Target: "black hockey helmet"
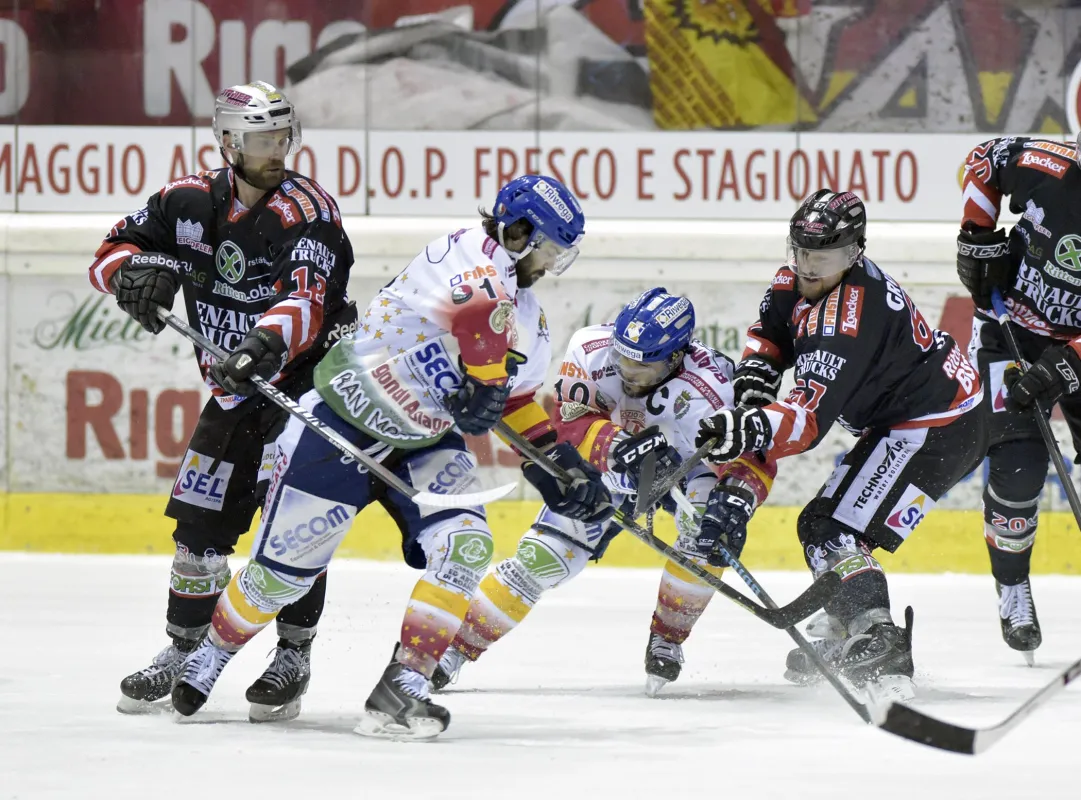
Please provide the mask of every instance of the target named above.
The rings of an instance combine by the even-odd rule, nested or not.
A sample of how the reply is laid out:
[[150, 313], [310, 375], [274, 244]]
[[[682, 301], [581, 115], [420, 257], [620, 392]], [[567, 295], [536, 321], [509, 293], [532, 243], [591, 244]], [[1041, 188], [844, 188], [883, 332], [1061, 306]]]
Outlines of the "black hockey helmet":
[[852, 266], [861, 255], [865, 246], [866, 210], [860, 198], [852, 192], [837, 193], [827, 189], [820, 189], [806, 199], [791, 218], [788, 242], [790, 263], [799, 276], [809, 278], [823, 278], [843, 271]]

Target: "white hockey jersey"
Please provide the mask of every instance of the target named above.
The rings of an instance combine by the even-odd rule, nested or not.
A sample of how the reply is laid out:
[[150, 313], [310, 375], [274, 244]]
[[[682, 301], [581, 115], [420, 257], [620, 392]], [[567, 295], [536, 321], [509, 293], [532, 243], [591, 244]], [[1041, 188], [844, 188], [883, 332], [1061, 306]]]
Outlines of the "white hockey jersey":
[[505, 420], [530, 438], [550, 420], [532, 399], [544, 379], [551, 356], [550, 336], [545, 317], [533, 291], [518, 288], [514, 260], [480, 228], [460, 230], [431, 242], [398, 276], [379, 291], [362, 316], [356, 335], [337, 342], [316, 370], [316, 390], [338, 415], [376, 438], [397, 447], [414, 448], [429, 445], [453, 427], [453, 420], [442, 403], [456, 391], [462, 379], [460, 364], [468, 365], [475, 376], [498, 375], [509, 348], [527, 357], [510, 381], [512, 391]]
[[[572, 336], [555, 385], [560, 437], [575, 444], [581, 455], [604, 473], [609, 469], [608, 452], [621, 431], [633, 434], [655, 424], [684, 459], [694, 454], [700, 419], [735, 405], [733, 385], [734, 367], [731, 360], [693, 339], [677, 373], [644, 397], [630, 397], [624, 392], [621, 380], [610, 362], [612, 324], [584, 327]], [[766, 498], [775, 473], [775, 466], [748, 454], [727, 465], [721, 472], [724, 476], [737, 478], [749, 486], [761, 503]], [[626, 491], [614, 475], [605, 480], [615, 491]], [[706, 472], [704, 466], [691, 476]]]

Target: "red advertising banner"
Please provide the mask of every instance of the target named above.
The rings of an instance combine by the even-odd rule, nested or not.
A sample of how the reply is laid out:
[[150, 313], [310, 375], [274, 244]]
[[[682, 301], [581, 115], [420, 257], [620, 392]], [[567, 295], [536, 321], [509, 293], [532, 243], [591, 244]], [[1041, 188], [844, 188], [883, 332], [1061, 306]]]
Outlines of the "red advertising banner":
[[181, 125], [206, 122], [216, 91], [227, 85], [261, 78], [290, 88], [312, 127], [399, 130], [419, 129], [582, 130], [747, 129], [898, 132], [1069, 131], [1077, 116], [1077, 81], [1070, 81], [1078, 62], [1081, 9], [1068, 2], [1018, 3], [1001, 0], [869, 0], [733, 0], [724, 3], [677, 0], [301, 0], [112, 0], [0, 0], [0, 123], [90, 125]]

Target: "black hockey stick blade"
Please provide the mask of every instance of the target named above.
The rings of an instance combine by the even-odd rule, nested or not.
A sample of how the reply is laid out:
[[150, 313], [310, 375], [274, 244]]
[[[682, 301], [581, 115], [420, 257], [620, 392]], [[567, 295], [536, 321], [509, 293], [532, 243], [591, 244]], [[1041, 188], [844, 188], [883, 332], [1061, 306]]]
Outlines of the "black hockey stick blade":
[[775, 610], [765, 609], [774, 615], [775, 619], [771, 623], [776, 627], [786, 629], [795, 625], [822, 609], [825, 604], [837, 593], [841, 584], [841, 579], [839, 575], [831, 570], [817, 579], [802, 593], [794, 600], [786, 605], [780, 606]]
[[880, 713], [876, 725], [887, 732], [933, 748], [964, 754], [975, 755], [984, 752], [1011, 731], [1041, 705], [1081, 675], [1081, 658], [1064, 670], [1040, 690], [1030, 697], [1001, 722], [991, 726], [979, 728], [970, 728], [937, 719], [901, 703], [893, 702]]
[[640, 490], [654, 485], [656, 476], [656, 455], [652, 450], [644, 457], [638, 479], [638, 485], [640, 489], [636, 494], [634, 510], [633, 511], [635, 518], [642, 516], [652, 507], [651, 498], [647, 497], [647, 492]]

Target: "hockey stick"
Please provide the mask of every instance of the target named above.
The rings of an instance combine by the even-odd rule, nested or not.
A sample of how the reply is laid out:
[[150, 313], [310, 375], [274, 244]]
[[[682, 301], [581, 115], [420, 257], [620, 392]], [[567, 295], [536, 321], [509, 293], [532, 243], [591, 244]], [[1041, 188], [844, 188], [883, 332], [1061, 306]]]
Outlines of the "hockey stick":
[[956, 753], [975, 755], [987, 750], [1016, 727], [1035, 710], [1081, 675], [1081, 658], [1064, 670], [1049, 683], [1029, 698], [1003, 720], [995, 725], [977, 728], [970, 728], [939, 720], [903, 704], [894, 702], [887, 706], [875, 721], [876, 725], [888, 732], [927, 746]]
[[687, 459], [681, 462], [673, 472], [657, 477], [655, 472], [656, 458], [654, 453], [647, 454], [644, 460], [640, 477], [640, 486], [650, 486], [649, 492], [641, 492], [637, 494], [634, 513], [637, 518], [658, 504], [668, 493], [672, 486], [677, 486], [705, 457], [716, 441], [710, 438]]
[[[790, 628], [820, 609], [837, 590], [840, 581], [835, 573], [831, 580], [828, 575], [816, 582], [792, 602], [785, 606], [768, 608], [761, 606], [726, 584], [722, 580], [698, 565], [649, 531], [643, 528], [618, 509], [611, 519], [613, 523], [637, 538], [652, 549], [668, 558], [709, 586], [772, 626], [781, 629]], [[574, 480], [564, 469], [554, 462], [527, 439], [501, 420], [495, 430], [522, 453], [551, 475], [562, 482], [570, 483]]]
[[[334, 429], [325, 423], [268, 381], [253, 375], [250, 380], [267, 399], [287, 412], [347, 456], [363, 464], [371, 473], [390, 487], [408, 497], [416, 504], [438, 508], [459, 508], [484, 505], [504, 497], [516, 488], [517, 483], [511, 483], [488, 490], [468, 494], [444, 495], [415, 489], [374, 459], [360, 450]], [[223, 361], [229, 356], [221, 348], [166, 309], [158, 308], [158, 316], [168, 325], [201, 349], [209, 353], [218, 361]]]
[[[1050, 426], [1049, 411], [1044, 408], [1041, 402], [1037, 399], [1035, 415], [1040, 431], [1055, 467], [1057, 474], [1077, 523], [1081, 528], [1081, 502], [1071, 480], [1058, 443]], [[1021, 351], [1012, 328], [1008, 310], [998, 289], [993, 289], [992, 294], [992, 303], [994, 310], [1008, 343], [1012, 356], [1022, 370], [1024, 369]]]
[[[797, 645], [811, 660], [817, 669], [852, 709], [867, 723], [874, 722], [866, 704], [861, 703], [798, 630], [792, 625], [785, 630]], [[715, 543], [714, 547], [757, 597], [769, 608], [777, 608], [776, 604], [769, 595], [752, 576], [733, 553], [718, 539]], [[702, 516], [678, 486], [673, 486], [670, 491], [672, 496], [684, 512], [690, 515], [695, 525], [700, 526]], [[815, 585], [833, 576], [834, 593], [841, 582], [838, 574], [830, 569], [815, 581]]]
[[[970, 728], [940, 720], [903, 704], [894, 702], [882, 709], [876, 722], [883, 730], [928, 746], [957, 753], [974, 755], [985, 751], [1013, 729], [1037, 708], [1081, 675], [1081, 658], [1064, 670], [1054, 679], [1024, 702], [1001, 722], [988, 727]], [[1081, 523], [1081, 506], [1049, 422], [1048, 415], [1041, 402], [1037, 402], [1035, 414], [1040, 430], [1076, 519]], [[993, 307], [1013, 357], [1023, 370], [1021, 349], [1012, 328], [1008, 310], [999, 291], [995, 289], [992, 293]]]

